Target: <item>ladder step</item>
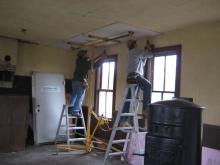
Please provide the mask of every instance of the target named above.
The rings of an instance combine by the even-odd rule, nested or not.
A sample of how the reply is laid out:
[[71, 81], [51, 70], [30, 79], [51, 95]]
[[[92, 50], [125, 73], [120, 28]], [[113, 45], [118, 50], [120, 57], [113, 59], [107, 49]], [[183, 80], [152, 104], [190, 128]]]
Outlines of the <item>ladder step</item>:
[[145, 128], [139, 127], [139, 131], [142, 132], [147, 132], [148, 131], [147, 128]]
[[[75, 124], [69, 124], [69, 127], [73, 127], [77, 125]], [[63, 124], [64, 125], [60, 125], [60, 127], [67, 127], [67, 125]]]
[[126, 152], [124, 151], [119, 151], [121, 152], [117, 152], [109, 153], [109, 156], [114, 156], [126, 154]]
[[123, 143], [128, 142], [131, 140], [129, 139], [121, 139], [117, 140], [113, 140], [112, 143], [113, 144]]
[[116, 129], [117, 131], [121, 131], [125, 133], [129, 133], [134, 131], [134, 127], [117, 127]]
[[67, 138], [67, 135], [63, 134], [61, 134], [57, 137], [60, 139]]
[[133, 127], [118, 127], [115, 129], [123, 131], [124, 130], [133, 130], [135, 128]]
[[75, 124], [69, 124], [69, 127], [75, 127], [77, 125]]
[[130, 102], [134, 99], [127, 99], [123, 100], [126, 102]]
[[85, 129], [85, 127], [69, 127], [69, 130], [74, 130]]
[[143, 102], [143, 99], [139, 99], [138, 98], [134, 99], [126, 99], [123, 101], [127, 102], [136, 101], [136, 100], [140, 102]]
[[120, 117], [121, 116], [134, 116], [134, 113], [121, 113]]
[[[67, 134], [59, 134], [58, 137], [61, 138], [66, 137], [67, 139]], [[76, 134], [74, 133], [69, 133], [69, 136], [74, 136]], [[83, 134], [82, 136], [84, 136]]]
[[[82, 118], [84, 118], [82, 116], [80, 117], [72, 116], [70, 113], [68, 116], [69, 119]], [[62, 117], [67, 117], [67, 115], [62, 115]]]
[[68, 140], [71, 142], [80, 141], [85, 141], [87, 139], [85, 138], [73, 138]]
[[68, 119], [71, 119], [82, 118], [82, 115], [81, 117], [71, 116], [73, 115], [68, 115]]
[[138, 120], [143, 119], [144, 119], [144, 115], [139, 115], [138, 113], [137, 118]]

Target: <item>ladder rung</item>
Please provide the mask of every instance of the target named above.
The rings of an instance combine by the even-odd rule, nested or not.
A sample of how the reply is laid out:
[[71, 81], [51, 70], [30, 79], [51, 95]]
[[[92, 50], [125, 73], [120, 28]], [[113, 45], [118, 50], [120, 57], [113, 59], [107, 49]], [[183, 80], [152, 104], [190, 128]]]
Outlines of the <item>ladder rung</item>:
[[[73, 118], [71, 119], [76, 118], [84, 118], [82, 116], [80, 117], [73, 116], [70, 114], [69, 113], [68, 118]], [[66, 117], [68, 115], [62, 115], [62, 117]]]
[[133, 130], [135, 128], [133, 127], [118, 127], [117, 130], [123, 130], [121, 131], [126, 130]]
[[69, 124], [69, 127], [75, 127], [77, 125], [75, 124]]
[[68, 140], [71, 142], [80, 141], [85, 141], [87, 139], [85, 138], [73, 138]]
[[76, 130], [81, 129], [85, 129], [85, 127], [69, 127], [69, 130]]
[[62, 138], [67, 138], [67, 135], [63, 134], [59, 134], [61, 135], [58, 135], [58, 137], [56, 137], [62, 139], [60, 138], [64, 139]]
[[128, 142], [131, 140], [129, 139], [122, 139], [118, 140], [113, 140], [112, 143], [113, 144], [123, 143]]
[[[60, 136], [63, 137], [61, 136], [65, 137], [63, 136], [67, 137], [67, 134], [58, 134], [59, 138]], [[75, 135], [75, 133], [69, 133], [70, 137], [71, 136]]]
[[137, 119], [144, 119], [144, 116], [142, 115], [137, 115]]
[[71, 116], [73, 115], [68, 115], [68, 118], [71, 119], [82, 118], [82, 115], [81, 117]]
[[117, 152], [109, 153], [109, 157], [110, 156], [122, 155], [126, 153], [125, 151], [119, 151], [121, 152]]
[[129, 102], [133, 100], [134, 99], [126, 99], [123, 101], [128, 102]]
[[138, 129], [142, 132], [147, 132], [148, 131], [147, 128], [138, 127], [140, 128]]
[[140, 102], [143, 102], [143, 99], [126, 99], [123, 101], [127, 102], [131, 102], [132, 100], [136, 101], [136, 100]]
[[[77, 125], [75, 124], [69, 124], [69, 127], [73, 127]], [[67, 125], [60, 125], [60, 127], [67, 127]]]
[[120, 117], [121, 116], [134, 116], [134, 113], [121, 113]]
[[134, 131], [134, 127], [120, 127], [116, 128], [117, 131], [121, 131], [125, 133], [129, 133]]

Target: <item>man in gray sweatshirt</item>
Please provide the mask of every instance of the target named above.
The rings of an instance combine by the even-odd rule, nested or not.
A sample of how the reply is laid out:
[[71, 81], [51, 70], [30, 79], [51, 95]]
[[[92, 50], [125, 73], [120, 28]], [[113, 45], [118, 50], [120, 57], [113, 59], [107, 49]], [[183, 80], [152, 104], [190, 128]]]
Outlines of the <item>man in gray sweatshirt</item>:
[[[149, 47], [146, 47], [145, 50], [144, 50], [137, 48], [137, 41], [132, 39], [127, 42], [127, 46], [129, 50], [128, 56], [127, 67], [127, 71], [126, 69], [127, 75], [127, 83], [132, 83], [128, 81], [135, 81], [135, 82], [139, 88], [143, 90], [143, 111], [145, 115], [145, 117], [148, 113], [148, 109], [149, 105], [151, 102], [151, 86], [150, 82], [146, 79], [144, 77], [144, 68], [147, 58], [151, 58], [154, 56], [153, 55], [149, 49]], [[121, 117], [120, 124], [123, 127], [129, 127], [130, 125], [128, 122], [128, 117]], [[129, 102], [125, 102], [123, 108], [122, 113], [128, 113], [130, 108], [130, 104]], [[128, 91], [127, 98], [130, 98], [131, 96], [131, 91]]]

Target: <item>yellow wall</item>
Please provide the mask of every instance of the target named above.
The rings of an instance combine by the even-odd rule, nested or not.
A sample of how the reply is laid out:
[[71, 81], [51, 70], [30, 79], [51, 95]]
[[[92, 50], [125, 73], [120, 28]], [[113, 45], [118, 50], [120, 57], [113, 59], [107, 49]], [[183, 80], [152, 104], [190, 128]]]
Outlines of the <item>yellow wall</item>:
[[[209, 124], [220, 125], [220, 63], [220, 45], [219, 47], [220, 39], [220, 22], [214, 22], [216, 23], [201, 24], [195, 25], [178, 30], [170, 32], [154, 37], [150, 39], [155, 45], [157, 47], [161, 47], [182, 44], [181, 69], [181, 84], [180, 95], [187, 97], [193, 97], [195, 103], [206, 107], [204, 111], [203, 116], [204, 122]], [[118, 109], [121, 98], [124, 91], [125, 81], [125, 74], [127, 53], [126, 44], [120, 44], [118, 45], [112, 46], [107, 49], [108, 54], [118, 54], [117, 84], [116, 101], [116, 109]], [[145, 43], [146, 39], [138, 42], [141, 48]]]
[[15, 40], [3, 38], [0, 37], [0, 59], [4, 61], [5, 54], [6, 55], [10, 55], [11, 57], [11, 63], [14, 65], [16, 65], [17, 57], [17, 41]]
[[29, 44], [19, 43], [18, 46], [17, 68], [16, 73], [18, 75], [31, 75], [32, 72], [35, 71], [41, 72], [58, 73], [64, 74], [65, 78], [72, 78], [74, 66], [75, 64], [75, 57], [71, 51], [67, 51], [62, 49], [44, 46], [39, 45]]

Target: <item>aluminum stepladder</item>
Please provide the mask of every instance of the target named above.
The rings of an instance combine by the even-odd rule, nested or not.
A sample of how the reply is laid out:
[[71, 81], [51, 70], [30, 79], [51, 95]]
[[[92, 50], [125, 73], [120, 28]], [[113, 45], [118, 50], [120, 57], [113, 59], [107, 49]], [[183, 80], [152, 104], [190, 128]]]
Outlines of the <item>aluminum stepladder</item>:
[[[127, 147], [129, 140], [130, 142], [130, 137], [132, 132], [135, 132], [137, 137], [136, 138], [136, 143], [137, 147], [136, 149], [136, 153], [140, 153], [140, 140], [138, 118], [137, 112], [138, 110], [140, 100], [139, 99], [139, 89], [137, 85], [138, 84], [127, 84], [123, 98], [113, 127], [111, 135], [109, 141], [108, 146], [106, 150], [104, 160], [104, 165], [108, 157], [120, 155], [125, 161]], [[125, 116], [130, 117], [134, 117], [132, 118], [133, 124], [130, 126], [132, 127], [120, 127], [119, 124], [120, 118]], [[121, 131], [127, 134], [125, 139], [115, 139], [116, 133], [117, 131]], [[122, 151], [118, 150], [115, 152], [110, 152], [116, 147], [113, 147], [113, 144], [124, 144], [123, 150]], [[123, 107], [125, 102], [129, 102], [130, 104], [130, 108], [129, 113], [122, 113]], [[129, 91], [130, 89], [131, 95], [130, 99], [128, 99], [126, 98]], [[141, 165], [141, 156], [140, 159], [138, 159], [139, 164], [137, 165]]]
[[[64, 104], [62, 109], [61, 116], [60, 116], [58, 128], [56, 134], [55, 145], [57, 145], [57, 155], [59, 151], [59, 148], [64, 149], [68, 149], [66, 150], [72, 151], [77, 149], [81, 150], [85, 150], [86, 148], [84, 144], [84, 146], [80, 145], [76, 145], [71, 148], [74, 142], [84, 142], [85, 144], [86, 138], [86, 129], [84, 117], [81, 109], [81, 113], [81, 117], [75, 117], [68, 113], [69, 105], [65, 104]], [[58, 141], [66, 141], [66, 144], [64, 145], [59, 145], [61, 146], [60, 148], [57, 144]], [[81, 122], [80, 126], [78, 126], [78, 121], [80, 118]], [[83, 133], [76, 132], [80, 130], [83, 130]], [[76, 135], [80, 136], [81, 137], [76, 137]], [[72, 124], [71, 122], [72, 120]], [[63, 147], [64, 146], [66, 147]]]

